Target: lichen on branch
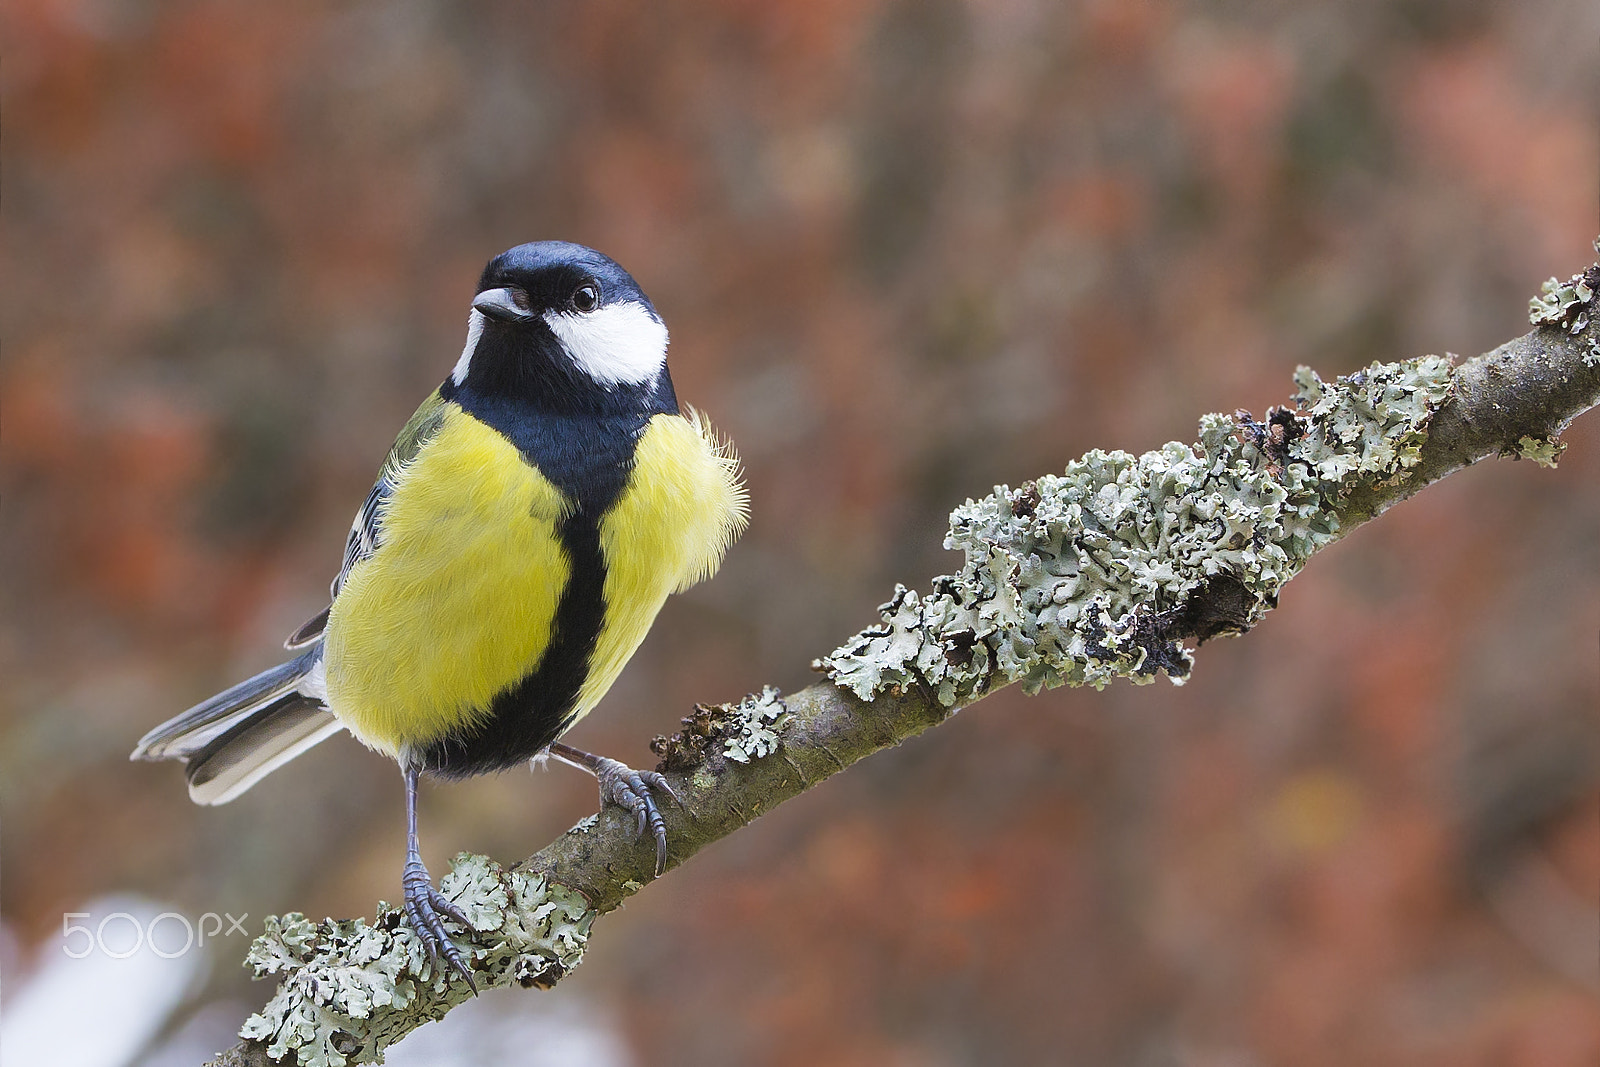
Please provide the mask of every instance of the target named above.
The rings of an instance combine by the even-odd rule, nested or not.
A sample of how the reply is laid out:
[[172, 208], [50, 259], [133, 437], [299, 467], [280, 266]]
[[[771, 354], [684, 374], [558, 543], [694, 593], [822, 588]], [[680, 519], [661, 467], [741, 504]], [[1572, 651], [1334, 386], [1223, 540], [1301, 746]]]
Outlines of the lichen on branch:
[[[258, 978], [281, 975], [279, 988], [266, 1006], [246, 1020], [239, 1036], [263, 1044], [274, 1061], [293, 1055], [300, 1067], [333, 1067], [382, 1061], [384, 1050], [421, 1024], [438, 1018], [473, 994], [450, 968], [428, 958], [422, 942], [403, 920], [401, 910], [380, 904], [376, 921], [330, 919], [314, 924], [298, 913], [267, 918], [265, 933], [253, 942], [246, 961]], [[526, 870], [506, 870], [488, 858], [462, 852], [441, 882], [440, 891], [462, 910], [474, 928], [465, 948], [480, 984], [549, 988], [580, 961], [596, 912], [578, 895]]]
[[1104, 686], [1120, 676], [1142, 684], [1162, 674], [1181, 684], [1194, 662], [1184, 640], [1246, 631], [1277, 603], [1278, 593], [1312, 554], [1340, 536], [1339, 504], [1354, 485], [1391, 480], [1417, 464], [1432, 415], [1451, 395], [1452, 363], [1443, 357], [1431, 356], [1371, 367], [1328, 384], [1306, 366], [1296, 370], [1294, 407], [1274, 409], [1259, 423], [1244, 412], [1203, 416], [1196, 444], [1172, 443], [1138, 457], [1122, 451], [1091, 451], [1066, 469], [962, 505], [953, 512], [945, 547], [966, 554], [961, 570], [935, 579], [925, 597], [902, 586], [880, 610], [882, 622], [845, 643], [824, 661], [830, 678], [867, 701], [886, 688], [926, 687], [945, 707], [956, 707], [1000, 685], [1020, 682], [1029, 693], [1062, 685]]

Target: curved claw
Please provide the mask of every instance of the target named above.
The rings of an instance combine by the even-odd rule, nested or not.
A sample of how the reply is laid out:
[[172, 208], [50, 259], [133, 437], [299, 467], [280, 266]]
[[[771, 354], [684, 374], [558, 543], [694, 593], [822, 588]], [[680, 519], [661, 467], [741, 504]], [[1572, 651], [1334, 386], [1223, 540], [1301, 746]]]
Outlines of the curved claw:
[[461, 909], [433, 887], [431, 877], [418, 857], [412, 855], [407, 862], [401, 879], [404, 892], [403, 911], [422, 944], [432, 964], [436, 966], [442, 954], [451, 969], [463, 977], [475, 995], [478, 991], [473, 976], [461, 952], [445, 931], [441, 916], [449, 918], [469, 930], [473, 929]]
[[635, 837], [642, 837], [647, 827], [652, 831], [656, 846], [656, 876], [664, 873], [667, 853], [667, 838], [665, 822], [652, 795], [652, 790], [659, 790], [678, 804], [679, 800], [662, 775], [653, 771], [637, 771], [617, 761], [601, 758], [595, 772], [599, 784], [602, 803], [614, 803], [633, 814], [636, 821]]

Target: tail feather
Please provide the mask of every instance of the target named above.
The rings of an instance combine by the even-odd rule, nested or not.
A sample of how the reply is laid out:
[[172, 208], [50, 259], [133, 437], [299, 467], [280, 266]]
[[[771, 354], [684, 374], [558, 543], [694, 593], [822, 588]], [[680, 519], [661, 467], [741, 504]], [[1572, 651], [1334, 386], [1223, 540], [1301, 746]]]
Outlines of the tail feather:
[[218, 804], [230, 801], [272, 770], [338, 730], [341, 725], [325, 707], [320, 644], [292, 660], [261, 673], [197, 705], [144, 735], [131, 756], [135, 759], [176, 759], [186, 762], [192, 800], [202, 804]]
[[217, 805], [234, 799], [272, 771], [341, 729], [341, 723], [317, 701], [295, 691], [260, 709], [221, 734], [187, 760], [187, 774], [191, 799], [198, 804]]
[[210, 743], [215, 737], [262, 707], [275, 701], [290, 692], [300, 690], [320, 660], [321, 648], [317, 647], [281, 665], [271, 668], [212, 697], [149, 731], [139, 742], [130, 758], [151, 760], [168, 759], [186, 759]]

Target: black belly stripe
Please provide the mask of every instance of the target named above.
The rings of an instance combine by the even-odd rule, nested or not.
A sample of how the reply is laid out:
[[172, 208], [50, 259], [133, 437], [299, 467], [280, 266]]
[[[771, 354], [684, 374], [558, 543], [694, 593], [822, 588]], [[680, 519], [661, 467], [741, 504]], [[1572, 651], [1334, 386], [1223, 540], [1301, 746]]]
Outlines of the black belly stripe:
[[536, 668], [516, 684], [500, 692], [492, 701], [488, 718], [473, 734], [449, 736], [431, 745], [419, 755], [425, 772], [451, 779], [507, 769], [526, 762], [571, 726], [573, 708], [588, 671], [605, 616], [604, 586], [606, 570], [600, 546], [598, 523], [591, 516], [576, 516], [564, 522], [559, 534], [570, 563], [570, 577], [557, 605], [552, 638]]
[[578, 694], [585, 680], [605, 617], [605, 563], [598, 534], [602, 518], [620, 498], [632, 474], [635, 445], [654, 413], [677, 413], [678, 407], [666, 370], [646, 389], [624, 387], [587, 397], [589, 406], [563, 410], [540, 404], [505, 396], [485, 396], [446, 380], [439, 393], [510, 440], [527, 461], [576, 504], [575, 513], [563, 522], [558, 535], [568, 558], [570, 574], [557, 606], [551, 640], [540, 659], [521, 680], [494, 696], [483, 724], [469, 734], [450, 735], [415, 755], [424, 772], [452, 779], [507, 769], [526, 762], [570, 727]]

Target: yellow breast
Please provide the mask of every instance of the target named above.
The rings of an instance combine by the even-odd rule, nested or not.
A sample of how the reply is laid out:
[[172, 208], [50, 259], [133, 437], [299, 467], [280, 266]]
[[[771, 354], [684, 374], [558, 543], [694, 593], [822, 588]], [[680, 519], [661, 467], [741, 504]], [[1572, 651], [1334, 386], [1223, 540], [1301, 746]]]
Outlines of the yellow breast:
[[385, 509], [380, 550], [351, 569], [329, 615], [324, 654], [330, 707], [358, 739], [385, 753], [433, 742], [482, 718], [495, 694], [530, 672], [544, 651], [569, 566], [555, 532], [571, 503], [500, 434], [451, 404], [439, 429], [401, 473]]

